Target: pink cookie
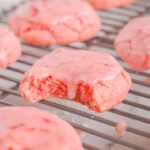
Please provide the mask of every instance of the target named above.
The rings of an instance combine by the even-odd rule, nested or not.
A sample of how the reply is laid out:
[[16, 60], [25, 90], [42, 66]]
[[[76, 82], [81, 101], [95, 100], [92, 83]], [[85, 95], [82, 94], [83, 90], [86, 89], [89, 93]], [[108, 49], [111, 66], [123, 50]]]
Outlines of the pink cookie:
[[83, 0], [39, 0], [35, 1], [32, 1], [24, 4], [15, 10], [12, 14], [9, 19], [9, 22], [11, 27], [20, 38], [25, 42], [29, 44], [40, 46], [45, 46], [55, 44], [63, 44], [65, 45], [74, 42], [87, 40], [95, 36], [100, 29], [100, 20], [96, 13], [95, 13], [93, 8], [86, 2]]
[[103, 10], [112, 8], [117, 7], [122, 7], [127, 6], [135, 1], [133, 0], [86, 0], [89, 1], [95, 8], [100, 9], [105, 9]]
[[113, 57], [105, 53], [100, 52], [96, 52], [81, 50], [71, 50], [57, 49], [52, 52], [48, 55], [42, 58], [36, 62], [33, 66], [24, 76], [21, 82], [20, 87], [21, 94], [23, 98], [29, 101], [35, 102], [43, 99], [47, 99], [52, 97], [56, 97], [66, 99], [73, 100], [88, 106], [91, 109], [102, 112], [112, 108], [123, 100], [127, 94], [129, 89], [131, 85], [131, 81], [128, 75]]
[[143, 71], [150, 68], [150, 17], [141, 17], [143, 18], [138, 18], [134, 19], [128, 23], [125, 27], [120, 33], [117, 38], [115, 42], [115, 47], [117, 51], [123, 60], [124, 60], [129, 64], [132, 69], [139, 71]]
[[10, 64], [14, 62], [20, 57], [21, 53], [21, 46], [19, 40], [15, 36], [10, 30], [3, 27], [0, 27], [0, 68], [4, 68], [8, 66]]
[[28, 107], [1, 107], [0, 110], [0, 121], [1, 119], [0, 128], [0, 150], [82, 150], [82, 147], [80, 138], [75, 130], [66, 122], [60, 119], [56, 116], [46, 111], [41, 110], [39, 109]]

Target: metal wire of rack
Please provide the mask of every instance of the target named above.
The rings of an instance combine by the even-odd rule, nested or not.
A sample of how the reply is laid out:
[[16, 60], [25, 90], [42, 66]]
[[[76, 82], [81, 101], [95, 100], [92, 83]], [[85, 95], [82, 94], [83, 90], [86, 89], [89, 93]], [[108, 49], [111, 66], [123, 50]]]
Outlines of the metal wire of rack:
[[[28, 103], [22, 100], [18, 91], [19, 82], [23, 74], [36, 60], [52, 51], [52, 50], [59, 46], [54, 46], [43, 48], [36, 47], [24, 44], [23, 45], [23, 54], [21, 58], [16, 62], [5, 69], [0, 69], [0, 106], [24, 105], [37, 107], [42, 109], [46, 109], [58, 115], [62, 118], [66, 120], [70, 123], [76, 128], [82, 131], [85, 135], [83, 141], [84, 149], [93, 150], [129, 150], [133, 149], [140, 150], [149, 150], [150, 148], [150, 84], [143, 81], [150, 76], [150, 71], [142, 72], [136, 72], [130, 69], [119, 57], [113, 48], [113, 43], [116, 36], [120, 29], [131, 19], [139, 16], [150, 15], [150, 0], [137, 0], [134, 4], [125, 8], [119, 8], [106, 11], [97, 11], [97, 14], [101, 17], [103, 25], [101, 32], [98, 33], [97, 37], [86, 42], [81, 42], [72, 44], [64, 47], [68, 48], [83, 49], [99, 51], [104, 51], [109, 53], [115, 57], [119, 62], [128, 72], [132, 78], [133, 86], [128, 95], [126, 99], [119, 105], [113, 109], [105, 113], [96, 113], [89, 110], [85, 107], [70, 101], [64, 101], [57, 99], [51, 99], [47, 101], [43, 101], [33, 104]], [[121, 119], [125, 120], [128, 124], [127, 132], [125, 136], [119, 139], [115, 134], [114, 128], [116, 124], [116, 122]], [[1, 15], [0, 24], [7, 25], [7, 21], [9, 13], [11, 13], [16, 6], [8, 10], [4, 10]]]

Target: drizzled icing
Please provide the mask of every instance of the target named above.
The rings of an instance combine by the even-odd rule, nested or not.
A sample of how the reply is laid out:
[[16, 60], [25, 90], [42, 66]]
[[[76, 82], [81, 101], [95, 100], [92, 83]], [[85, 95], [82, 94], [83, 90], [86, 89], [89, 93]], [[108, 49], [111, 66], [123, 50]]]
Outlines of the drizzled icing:
[[[76, 94], [76, 90], [77, 86], [81, 81], [86, 83], [95, 88], [97, 88], [99, 82], [105, 82], [103, 81], [113, 80], [121, 71], [121, 67], [113, 57], [105, 53], [99, 52], [94, 52], [82, 50], [71, 50], [57, 49], [52, 52], [48, 55], [36, 62], [29, 72], [27, 72], [25, 76], [34, 76], [35, 79], [40, 79], [40, 80], [50, 75], [56, 79], [57, 80], [65, 82], [68, 88], [68, 98], [70, 99], [74, 99]], [[98, 94], [95, 93], [95, 95], [98, 99]]]

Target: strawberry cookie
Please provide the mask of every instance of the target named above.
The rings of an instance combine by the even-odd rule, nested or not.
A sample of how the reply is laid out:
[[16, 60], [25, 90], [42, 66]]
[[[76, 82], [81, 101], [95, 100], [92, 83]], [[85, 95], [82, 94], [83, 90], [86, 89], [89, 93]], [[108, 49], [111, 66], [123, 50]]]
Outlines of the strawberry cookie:
[[13, 31], [26, 43], [33, 45], [40, 46], [46, 46], [56, 44], [60, 44], [65, 45], [69, 44], [73, 42], [84, 41], [94, 37], [100, 29], [100, 20], [99, 18], [92, 7], [86, 1], [82, 0], [38, 0], [36, 1], [31, 1], [24, 4], [17, 8], [11, 15], [9, 19], [10, 26]]
[[56, 116], [46, 111], [30, 107], [1, 107], [0, 110], [0, 147], [1, 150], [82, 150], [82, 147], [80, 138], [74, 128], [72, 127], [66, 122], [62, 120]]
[[127, 94], [131, 86], [131, 81], [129, 76], [113, 57], [108, 54], [100, 52], [96, 52], [84, 50], [77, 50], [79, 51], [73, 50], [57, 49], [52, 52], [46, 56], [38, 60], [28, 72], [24, 76], [20, 84], [20, 89], [22, 97], [25, 99], [32, 102], [36, 102], [40, 100], [54, 97], [59, 98], [73, 100], [77, 102], [81, 103], [87, 106], [91, 109], [100, 112], [102, 112], [112, 108], [123, 100]]
[[132, 20], [122, 29], [117, 38], [115, 42], [115, 47], [117, 51], [123, 60], [125, 60], [131, 68], [137, 71], [142, 71], [146, 70], [150, 68], [150, 17], [143, 17], [139, 18], [136, 18]]
[[108, 9], [110, 9], [116, 7], [123, 7], [127, 6], [135, 1], [133, 0], [86, 0], [89, 1], [95, 8], [100, 9], [105, 9], [103, 10]]
[[10, 64], [14, 62], [20, 57], [21, 53], [21, 47], [19, 39], [8, 29], [4, 27], [0, 27], [0, 68], [4, 68], [8, 66]]

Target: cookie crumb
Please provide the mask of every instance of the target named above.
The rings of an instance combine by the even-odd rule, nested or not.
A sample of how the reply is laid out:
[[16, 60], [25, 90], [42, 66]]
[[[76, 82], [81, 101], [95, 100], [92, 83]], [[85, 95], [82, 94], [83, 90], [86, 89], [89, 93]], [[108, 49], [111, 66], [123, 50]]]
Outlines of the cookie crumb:
[[121, 120], [117, 122], [116, 127], [116, 132], [119, 137], [121, 137], [125, 135], [127, 127], [127, 123], [125, 121]]

